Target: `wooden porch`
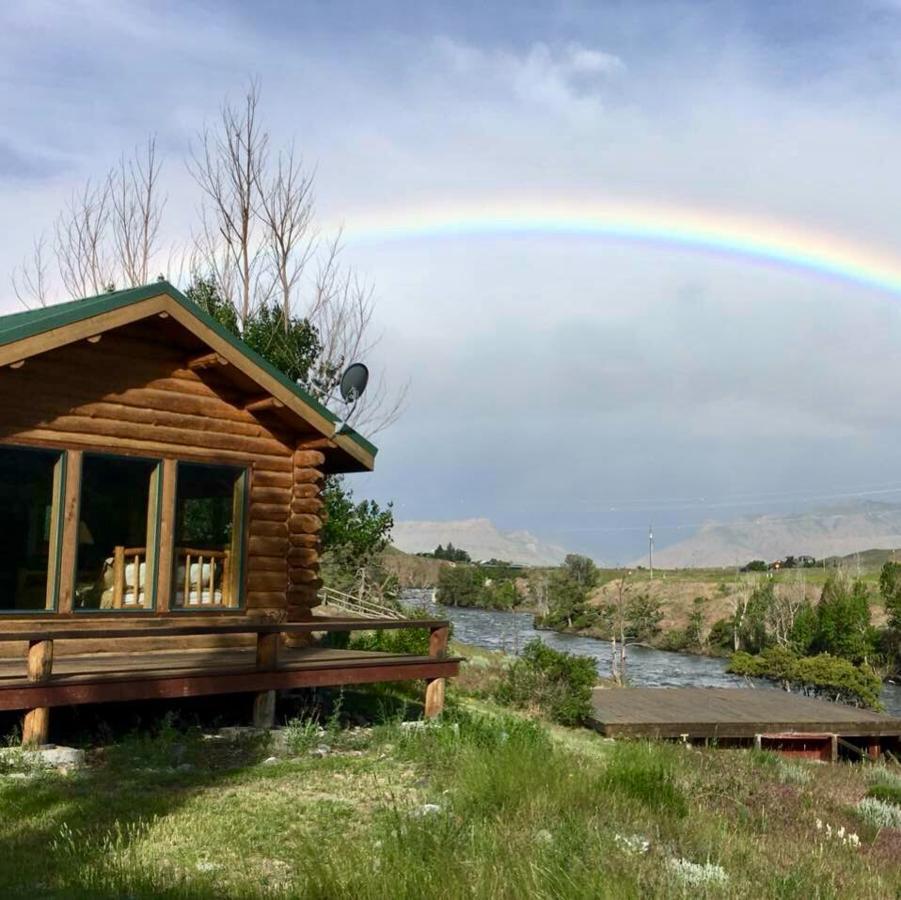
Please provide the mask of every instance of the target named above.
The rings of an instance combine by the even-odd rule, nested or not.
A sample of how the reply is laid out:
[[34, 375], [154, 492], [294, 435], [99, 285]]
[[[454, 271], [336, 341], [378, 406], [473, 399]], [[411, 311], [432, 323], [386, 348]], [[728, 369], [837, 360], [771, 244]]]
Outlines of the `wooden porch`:
[[[36, 626], [35, 631], [0, 632], [0, 642], [23, 643], [23, 656], [0, 660], [0, 710], [26, 710], [22, 743], [37, 744], [46, 742], [50, 708], [80, 704], [189, 697], [230, 693], [255, 693], [254, 722], [262, 728], [273, 725], [277, 689], [415, 680], [426, 681], [425, 714], [434, 717], [443, 709], [444, 679], [458, 674], [460, 659], [447, 656], [448, 623], [443, 620], [355, 619], [322, 618], [298, 623], [255, 623], [143, 626], [137, 622], [90, 630], [61, 626]], [[338, 649], [320, 646], [286, 647], [285, 637], [327, 632], [369, 631], [420, 627], [430, 632], [429, 655], [421, 656]], [[128, 651], [128, 642], [136, 639], [249, 636], [256, 637], [248, 646], [202, 647], [190, 649]], [[59, 654], [54, 661], [54, 648], [87, 638], [104, 640], [117, 649], [108, 652]]]

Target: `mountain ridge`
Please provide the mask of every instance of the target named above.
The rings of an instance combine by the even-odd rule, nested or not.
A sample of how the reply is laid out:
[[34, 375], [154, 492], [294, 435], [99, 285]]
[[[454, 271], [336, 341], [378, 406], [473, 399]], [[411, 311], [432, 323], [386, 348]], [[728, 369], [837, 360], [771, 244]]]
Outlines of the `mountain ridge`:
[[393, 546], [407, 553], [431, 552], [440, 544], [453, 543], [455, 547], [465, 550], [475, 560], [495, 558], [526, 565], [559, 565], [568, 551], [560, 546], [544, 541], [526, 530], [501, 531], [488, 518], [478, 517], [469, 519], [440, 521], [414, 520], [395, 522], [391, 542]]
[[[690, 568], [740, 565], [752, 559], [776, 560], [789, 555], [810, 555], [818, 558], [847, 555], [875, 547], [901, 547], [901, 505], [864, 499], [798, 513], [780, 514], [768, 513], [722, 522], [713, 521], [706, 523], [694, 534], [684, 540], [658, 549], [654, 555], [655, 566], [663, 568]], [[644, 565], [648, 561], [643, 556], [632, 565]]]

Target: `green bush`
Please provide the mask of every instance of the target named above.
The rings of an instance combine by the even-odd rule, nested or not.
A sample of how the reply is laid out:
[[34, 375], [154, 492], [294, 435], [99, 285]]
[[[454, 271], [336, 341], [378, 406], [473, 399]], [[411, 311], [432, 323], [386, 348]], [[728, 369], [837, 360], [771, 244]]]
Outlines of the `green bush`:
[[429, 632], [425, 629], [404, 628], [353, 633], [348, 644], [349, 649], [374, 652], [383, 652], [396, 654], [429, 655]]
[[660, 649], [673, 652], [680, 652], [689, 648], [691, 640], [690, 636], [687, 630], [683, 629], [672, 629], [663, 633], [657, 643], [657, 645]]
[[834, 701], [877, 709], [881, 708], [879, 697], [881, 682], [877, 675], [868, 666], [856, 666], [847, 660], [824, 653], [815, 656], [798, 658], [786, 647], [771, 647], [758, 654], [754, 655], [741, 651], [732, 656], [727, 671], [741, 676], [767, 678], [779, 682], [787, 689], [797, 689], [811, 695]]
[[894, 804], [901, 808], [901, 786], [884, 783], [878, 783], [870, 787], [866, 795], [886, 803]]
[[731, 619], [727, 618], [722, 618], [713, 623], [708, 634], [707, 641], [709, 647], [718, 650], [725, 650], [732, 649], [733, 643], [733, 623]]
[[440, 572], [436, 597], [438, 603], [448, 606], [461, 607], [473, 607], [489, 609], [511, 609], [518, 605], [521, 599], [514, 582], [501, 576], [492, 577], [488, 567], [461, 564], [442, 568]]
[[534, 639], [526, 645], [520, 657], [507, 670], [496, 691], [496, 697], [500, 702], [521, 708], [533, 708], [553, 721], [567, 725], [580, 724], [586, 720], [591, 710], [591, 692], [597, 680], [597, 672], [593, 659], [551, 649], [539, 639]]

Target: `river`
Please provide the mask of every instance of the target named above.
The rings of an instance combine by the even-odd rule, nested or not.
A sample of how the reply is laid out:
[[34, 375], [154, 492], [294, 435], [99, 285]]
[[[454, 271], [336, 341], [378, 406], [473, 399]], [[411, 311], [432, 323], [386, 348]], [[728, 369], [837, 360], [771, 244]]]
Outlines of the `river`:
[[[453, 624], [455, 638], [461, 642], [493, 650], [515, 653], [532, 638], [539, 637], [551, 647], [595, 659], [600, 676], [609, 676], [611, 669], [611, 642], [583, 636], [534, 629], [532, 613], [509, 612], [441, 606], [431, 602], [431, 591], [408, 591], [406, 598], [411, 602], [424, 605]], [[686, 686], [717, 687], [747, 687], [745, 679], [726, 673], [726, 660], [690, 654], [670, 652], [640, 647], [629, 647], [627, 651], [627, 678], [635, 686], [673, 687]], [[901, 685], [887, 684], [883, 688], [882, 701], [888, 713], [901, 717]], [[757, 681], [761, 687], [772, 687], [767, 681]]]

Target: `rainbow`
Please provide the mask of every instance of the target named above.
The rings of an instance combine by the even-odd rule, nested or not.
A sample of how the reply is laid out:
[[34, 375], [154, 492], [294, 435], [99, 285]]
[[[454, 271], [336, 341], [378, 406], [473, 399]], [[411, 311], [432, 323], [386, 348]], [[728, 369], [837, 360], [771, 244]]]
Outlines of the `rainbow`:
[[719, 212], [659, 205], [572, 202], [567, 204], [502, 202], [491, 204], [452, 205], [361, 214], [346, 220], [343, 227], [347, 242], [379, 243], [434, 238], [535, 236], [593, 238], [706, 254], [820, 276], [901, 296], [901, 258], [825, 233], [780, 221], [728, 215]]

